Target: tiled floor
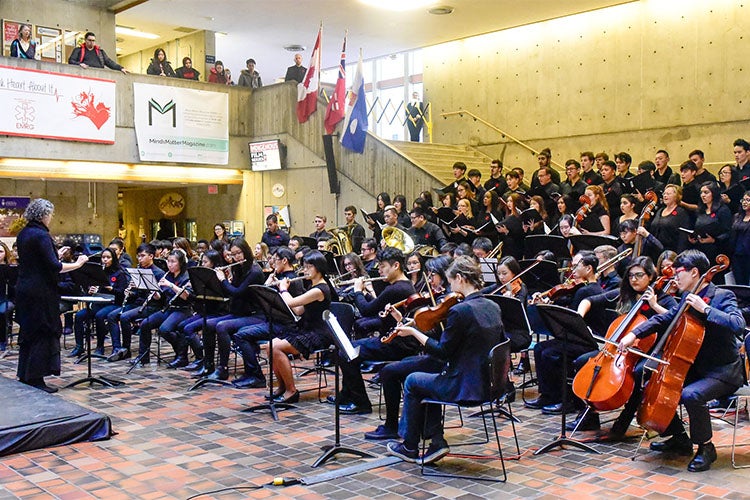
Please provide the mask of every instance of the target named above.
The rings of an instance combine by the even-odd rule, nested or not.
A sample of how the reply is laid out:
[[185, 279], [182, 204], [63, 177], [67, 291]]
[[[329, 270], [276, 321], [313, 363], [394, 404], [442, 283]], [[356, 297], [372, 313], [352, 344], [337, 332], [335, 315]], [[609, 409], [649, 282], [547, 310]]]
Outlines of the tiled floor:
[[[310, 466], [321, 454], [320, 446], [333, 441], [333, 406], [319, 403], [315, 391], [305, 393], [297, 409], [281, 412], [279, 422], [274, 422], [268, 413], [244, 413], [239, 410], [262, 401], [263, 391], [210, 386], [186, 393], [193, 380], [185, 373], [153, 364], [125, 376], [126, 364], [94, 361], [94, 373], [110, 375], [128, 382], [120, 388], [86, 387], [61, 390], [57, 396], [111, 416], [117, 434], [112, 440], [46, 449], [0, 458], [0, 498], [96, 498], [183, 499], [203, 493], [202, 498], [410, 498], [598, 498], [748, 498], [749, 470], [733, 470], [730, 461], [731, 425], [715, 420], [719, 458], [709, 473], [687, 473], [687, 458], [664, 458], [643, 448], [636, 461], [630, 461], [639, 440], [635, 439], [622, 443], [592, 443], [601, 454], [590, 454], [568, 449], [534, 457], [533, 451], [553, 439], [559, 431], [559, 417], [543, 416], [514, 403], [514, 410], [523, 422], [517, 426], [523, 454], [520, 460], [507, 460], [508, 483], [501, 484], [470, 480], [422, 477], [415, 465], [400, 463], [312, 485], [268, 486], [253, 490], [246, 488], [267, 483], [275, 477], [305, 478], [366, 462], [344, 455], [316, 470]], [[342, 416], [342, 443], [383, 456], [385, 443], [364, 441], [361, 434], [379, 424], [377, 412], [364, 416]], [[441, 461], [441, 467], [454, 471], [498, 475], [499, 461], [469, 462], [450, 457]], [[80, 377], [86, 369], [65, 359], [62, 378], [49, 378], [48, 383], [61, 386]], [[510, 425], [502, 424], [503, 451], [508, 455], [515, 453]], [[15, 375], [16, 355], [0, 360], [0, 373], [8, 378]], [[741, 442], [750, 442], [750, 426], [744, 414], [739, 435]], [[449, 442], [464, 438], [466, 430], [447, 432]], [[302, 389], [316, 383], [311, 376], [300, 382]], [[468, 426], [478, 430], [481, 421], [472, 418]], [[750, 463], [750, 446], [741, 458]], [[371, 400], [377, 402], [377, 391], [371, 392]], [[592, 439], [588, 432], [578, 437]]]

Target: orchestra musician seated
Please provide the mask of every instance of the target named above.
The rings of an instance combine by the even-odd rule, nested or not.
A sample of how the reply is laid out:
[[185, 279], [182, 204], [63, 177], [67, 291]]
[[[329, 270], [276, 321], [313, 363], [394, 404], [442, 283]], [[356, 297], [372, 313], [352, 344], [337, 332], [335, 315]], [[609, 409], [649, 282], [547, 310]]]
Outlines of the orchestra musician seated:
[[309, 358], [311, 352], [328, 347], [332, 340], [327, 326], [322, 317], [324, 311], [329, 309], [331, 301], [331, 291], [325, 279], [327, 264], [326, 259], [319, 251], [311, 251], [303, 260], [302, 266], [305, 276], [311, 281], [311, 287], [301, 295], [293, 297], [289, 291], [289, 278], [283, 278], [278, 286], [282, 298], [288, 306], [301, 316], [300, 322], [292, 326], [279, 325], [275, 330], [277, 337], [272, 340], [273, 371], [279, 383], [273, 402], [293, 404], [299, 401], [300, 393], [296, 388], [289, 356]]
[[599, 262], [598, 267], [598, 282], [604, 291], [619, 289], [622, 280], [616, 269], [618, 269], [613, 260], [617, 255], [617, 249], [610, 245], [600, 245], [595, 248], [594, 252]]
[[[569, 412], [573, 410], [573, 406], [570, 402], [567, 407], [563, 409], [560, 381], [564, 368], [562, 364], [563, 341], [553, 338], [536, 344], [534, 348], [534, 356], [539, 392], [538, 397], [525, 403], [526, 408], [541, 409], [544, 414], [559, 414], [564, 411]], [[573, 279], [553, 290], [563, 292], [562, 296], [558, 299], [553, 297], [556, 305], [560, 305], [575, 310], [583, 299], [604, 292], [596, 280], [596, 272], [599, 262], [593, 251], [581, 251], [574, 256], [571, 262], [573, 273]], [[567, 344], [567, 351], [568, 367], [567, 373], [572, 373], [572, 361], [578, 356], [587, 352], [587, 348], [576, 344]], [[534, 300], [548, 300], [543, 294], [534, 294]], [[566, 399], [571, 402], [571, 397]]]
[[[384, 310], [387, 305], [399, 302], [416, 293], [414, 287], [404, 272], [404, 257], [402, 252], [395, 248], [387, 247], [378, 252], [379, 272], [388, 284], [380, 295], [376, 298], [365, 296], [365, 281], [361, 277], [355, 281], [355, 303], [363, 317], [355, 321], [354, 332], [360, 338], [377, 331], [384, 335], [395, 326], [396, 321], [392, 316], [380, 317], [378, 313]], [[388, 344], [382, 343], [378, 337], [369, 337], [354, 342], [355, 347], [360, 346], [360, 356], [351, 362], [344, 361], [344, 356], [339, 357], [342, 376], [342, 389], [339, 394], [339, 405], [342, 412], [352, 414], [371, 413], [371, 406], [360, 370], [361, 363], [365, 361], [394, 361], [415, 354], [418, 348], [418, 343], [409, 339], [398, 339]]]
[[[384, 423], [378, 426], [374, 431], [366, 432], [364, 437], [369, 440], [398, 439], [399, 408], [402, 392], [402, 385], [406, 377], [411, 373], [416, 372], [437, 373], [443, 368], [443, 362], [429, 354], [420, 354], [387, 364], [379, 373], [386, 410], [386, 417]], [[446, 256], [439, 256], [428, 260], [426, 266], [430, 286], [436, 301], [440, 302], [444, 296], [450, 292], [450, 285], [445, 274], [452, 260]], [[426, 333], [432, 337], [439, 340], [441, 331], [437, 328]], [[401, 315], [396, 309], [393, 314]]]
[[[612, 322], [607, 313], [608, 309], [613, 309], [620, 315], [626, 315], [641, 300], [638, 312], [648, 318], [665, 312], [678, 304], [661, 286], [657, 291], [651, 288], [658, 276], [656, 268], [649, 257], [641, 256], [633, 259], [626, 268], [619, 289], [612, 289], [582, 300], [577, 309], [579, 315], [585, 318], [596, 334], [604, 336]], [[635, 382], [633, 393], [610, 430], [610, 436], [615, 439], [622, 438], [626, 433], [641, 400], [641, 382], [644, 362], [638, 362], [635, 367], [633, 375]], [[567, 423], [568, 430], [598, 430], [600, 426], [599, 414], [591, 407], [588, 412], [582, 411], [574, 421]], [[601, 351], [593, 351], [580, 356], [574, 362], [576, 373], [591, 358]]]
[[461, 256], [455, 259], [446, 272], [452, 291], [464, 295], [464, 300], [448, 310], [444, 329], [439, 341], [412, 327], [402, 326], [397, 328], [399, 337], [418, 342], [429, 355], [443, 361], [444, 365], [431, 373], [415, 372], [406, 377], [404, 385], [404, 402], [399, 427], [403, 442], [391, 441], [388, 445], [388, 453], [409, 462], [416, 462], [420, 459], [418, 449], [420, 438], [431, 439], [430, 446], [421, 458], [421, 464], [433, 463], [449, 453], [449, 447], [443, 436], [442, 412], [439, 405], [423, 405], [422, 400], [426, 398], [450, 401], [475, 402], [487, 400], [490, 386], [490, 378], [488, 356], [491, 348], [505, 340], [502, 320], [499, 306], [483, 296], [480, 291], [482, 286], [481, 271], [477, 263], [470, 257]]
[[[266, 380], [258, 361], [258, 355], [259, 351], [258, 342], [270, 339], [270, 328], [267, 322], [261, 316], [256, 316], [257, 322], [242, 327], [233, 335], [232, 339], [242, 355], [244, 370], [243, 375], [233, 381], [233, 385], [238, 388], [259, 388], [266, 387]], [[302, 295], [305, 291], [302, 281], [296, 274], [293, 267], [296, 261], [291, 249], [284, 247], [276, 247], [269, 262], [275, 271], [266, 280], [265, 285], [278, 287], [283, 280], [295, 280], [286, 282], [285, 286], [289, 296], [297, 298]], [[307, 255], [312, 255], [312, 251]]]
[[[651, 443], [650, 449], [659, 452], [670, 452], [688, 456], [693, 453], [693, 444], [698, 445], [697, 450], [687, 469], [692, 472], [706, 471], [717, 458], [716, 450], [712, 442], [712, 426], [707, 402], [733, 394], [744, 383], [743, 368], [736, 339], [744, 332], [746, 323], [738, 307], [734, 292], [716, 287], [713, 283], [703, 283], [702, 276], [710, 269], [710, 263], [706, 255], [699, 251], [691, 249], [681, 253], [673, 264], [678, 291], [683, 294], [679, 305], [686, 304], [688, 313], [705, 328], [705, 334], [699, 350], [685, 378], [680, 400], [689, 415], [689, 438], [677, 412], [661, 436], [670, 438], [665, 441]], [[634, 329], [620, 341], [620, 350], [631, 346], [636, 340], [655, 332], [659, 335], [663, 334], [680, 310], [680, 306], [675, 306], [665, 313], [654, 316]]]

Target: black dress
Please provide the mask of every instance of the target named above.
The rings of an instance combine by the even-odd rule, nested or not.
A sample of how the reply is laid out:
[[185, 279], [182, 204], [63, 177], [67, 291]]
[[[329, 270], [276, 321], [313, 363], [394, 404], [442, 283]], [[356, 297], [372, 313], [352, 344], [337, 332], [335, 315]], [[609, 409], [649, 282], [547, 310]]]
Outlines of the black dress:
[[308, 358], [311, 352], [325, 348], [331, 344], [330, 334], [327, 326], [322, 317], [323, 312], [330, 307], [331, 299], [331, 294], [329, 286], [323, 281], [314, 287], [320, 289], [324, 295], [324, 301], [317, 301], [306, 304], [304, 312], [298, 328], [296, 327], [285, 329], [282, 335], [303, 357]]
[[20, 232], [17, 239], [19, 260], [16, 290], [16, 317], [20, 327], [19, 334], [19, 357], [17, 375], [22, 382], [29, 382], [51, 375], [59, 375], [61, 366], [59, 338], [62, 332], [59, 309], [60, 296], [57, 287], [59, 276], [62, 266], [47, 227], [41, 222], [31, 221]]
[[649, 229], [652, 235], [660, 241], [666, 250], [671, 250], [677, 253], [681, 252], [687, 248], [687, 234], [678, 228], [692, 229], [690, 218], [686, 211], [681, 207], [677, 207], [666, 215], [663, 215], [664, 208], [662, 207], [657, 209], [654, 217], [651, 222]]
[[[609, 215], [602, 205], [598, 204], [593, 206], [587, 215], [579, 225], [579, 228], [584, 229], [590, 232], [599, 232], [604, 230], [604, 227], [601, 221], [600, 216]], [[610, 221], [610, 227], [611, 225], [611, 219]]]

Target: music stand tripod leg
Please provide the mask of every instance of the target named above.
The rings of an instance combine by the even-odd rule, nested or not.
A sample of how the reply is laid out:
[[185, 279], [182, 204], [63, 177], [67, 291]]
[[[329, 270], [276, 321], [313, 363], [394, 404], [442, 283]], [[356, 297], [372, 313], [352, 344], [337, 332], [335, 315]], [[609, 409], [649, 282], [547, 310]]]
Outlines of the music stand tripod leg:
[[273, 382], [274, 378], [273, 365], [273, 340], [274, 336], [273, 327], [273, 323], [270, 317], [267, 317], [269, 326], [268, 356], [269, 374], [269, 398], [267, 403], [263, 403], [243, 409], [242, 412], [255, 412], [261, 410], [269, 410], [274, 421], [278, 421], [277, 409], [281, 410], [288, 409], [293, 409], [297, 408], [295, 405], [287, 403], [280, 403], [274, 402]]
[[335, 403], [334, 408], [335, 440], [333, 445], [327, 445], [323, 447], [324, 453], [314, 463], [311, 467], [316, 468], [325, 463], [339, 454], [344, 453], [357, 456], [361, 458], [374, 458], [374, 455], [354, 448], [342, 446], [340, 443], [340, 423], [339, 394], [340, 376], [338, 355], [338, 351], [335, 347], [332, 354], [335, 371], [335, 380], [334, 387]]

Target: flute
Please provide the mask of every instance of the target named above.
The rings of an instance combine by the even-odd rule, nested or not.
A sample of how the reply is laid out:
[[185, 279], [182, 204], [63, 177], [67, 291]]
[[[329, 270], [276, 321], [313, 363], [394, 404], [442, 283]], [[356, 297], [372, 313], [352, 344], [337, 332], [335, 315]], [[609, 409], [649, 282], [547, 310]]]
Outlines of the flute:
[[267, 286], [276, 286], [283, 281], [283, 279], [288, 279], [289, 283], [302, 280], [308, 280], [311, 278], [310, 277], [306, 275], [302, 275], [294, 278], [283, 278], [282, 280], [274, 280]]
[[233, 267], [233, 266], [241, 264], [245, 262], [244, 258], [243, 260], [235, 262], [232, 263], [224, 266], [218, 266], [213, 268], [213, 269], [218, 270], [224, 270]]
[[358, 279], [363, 279], [363, 282], [381, 281], [386, 279], [386, 277], [376, 277], [374, 278], [358, 278], [350, 280], [344, 281], [338, 283], [339, 286], [346, 286], [354, 284], [357, 280]]

